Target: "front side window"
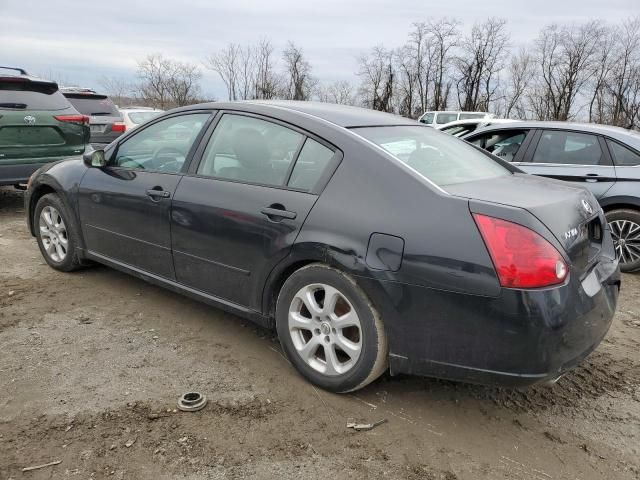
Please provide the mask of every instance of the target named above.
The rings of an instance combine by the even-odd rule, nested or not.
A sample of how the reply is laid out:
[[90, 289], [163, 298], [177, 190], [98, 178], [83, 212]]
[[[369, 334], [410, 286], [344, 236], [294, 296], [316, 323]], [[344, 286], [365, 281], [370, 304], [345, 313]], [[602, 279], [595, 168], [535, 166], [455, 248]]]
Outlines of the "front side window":
[[615, 165], [622, 166], [635, 166], [640, 165], [640, 155], [639, 155], [626, 147], [616, 142], [610, 140], [606, 140], [608, 145], [614, 161]]
[[602, 157], [602, 151], [597, 136], [589, 134], [556, 130], [543, 131], [532, 160], [533, 163], [569, 164], [578, 165], [597, 165], [601, 163]]
[[390, 126], [388, 127], [376, 127], [354, 128], [354, 132], [379, 146], [435, 184], [442, 187], [450, 185], [510, 175], [510, 171], [498, 162], [492, 159], [465, 142], [451, 136], [445, 135], [431, 128], [419, 126]]
[[434, 119], [435, 114], [432, 112], [428, 113], [427, 113], [421, 118], [421, 122], [427, 124], [432, 124]]
[[458, 114], [456, 113], [438, 113], [436, 117], [436, 123], [440, 125], [452, 122], [458, 120]]
[[480, 147], [508, 162], [512, 162], [525, 139], [528, 131], [524, 130], [519, 130], [515, 131], [499, 131], [480, 136], [470, 142]]
[[210, 139], [197, 172], [201, 175], [244, 182], [275, 186], [284, 186], [289, 168], [305, 137], [301, 134], [286, 127], [264, 120], [243, 115], [225, 114], [216, 127]]
[[209, 117], [208, 113], [188, 114], [169, 118], [158, 122], [144, 129], [126, 140], [118, 146], [115, 157], [110, 161], [110, 166], [132, 169], [149, 170], [171, 173], [175, 173], [180, 171], [189, 151], [203, 127]]
[[293, 188], [310, 191], [314, 188], [322, 176], [330, 162], [334, 158], [335, 152], [311, 138], [307, 138], [294, 167], [288, 185]]

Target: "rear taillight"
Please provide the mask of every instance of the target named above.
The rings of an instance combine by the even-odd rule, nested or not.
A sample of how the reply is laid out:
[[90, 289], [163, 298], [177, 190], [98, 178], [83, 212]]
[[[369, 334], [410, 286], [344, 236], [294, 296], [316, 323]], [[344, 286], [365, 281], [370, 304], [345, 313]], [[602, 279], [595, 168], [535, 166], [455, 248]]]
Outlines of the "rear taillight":
[[125, 132], [126, 130], [126, 126], [125, 124], [120, 122], [117, 122], [112, 124], [112, 132]]
[[521, 225], [507, 221], [479, 214], [472, 214], [480, 231], [494, 264], [501, 286], [511, 288], [538, 288], [562, 283], [568, 275], [567, 265], [561, 255], [550, 243], [537, 233]]
[[56, 120], [64, 122], [77, 123], [81, 124], [88, 125], [90, 120], [90, 117], [86, 115], [59, 115], [54, 117]]

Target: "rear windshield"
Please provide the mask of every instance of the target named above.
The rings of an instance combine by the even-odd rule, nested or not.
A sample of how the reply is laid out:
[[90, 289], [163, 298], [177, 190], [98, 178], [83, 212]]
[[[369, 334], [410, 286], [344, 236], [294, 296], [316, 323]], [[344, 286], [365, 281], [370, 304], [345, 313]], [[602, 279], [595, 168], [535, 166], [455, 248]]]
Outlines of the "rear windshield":
[[499, 163], [463, 141], [449, 135], [425, 126], [391, 126], [387, 127], [376, 127], [354, 128], [354, 132], [381, 147], [440, 187], [509, 175], [510, 171]]
[[62, 110], [70, 107], [69, 103], [65, 97], [60, 93], [56, 84], [48, 82], [39, 82], [16, 80], [4, 80], [0, 79], [0, 109], [5, 110]]
[[103, 95], [65, 94], [67, 98], [71, 103], [80, 113], [91, 116], [121, 116], [117, 108], [109, 98]]
[[135, 124], [140, 124], [145, 122], [157, 116], [163, 112], [153, 111], [143, 111], [139, 112], [129, 112], [128, 115], [130, 120]]

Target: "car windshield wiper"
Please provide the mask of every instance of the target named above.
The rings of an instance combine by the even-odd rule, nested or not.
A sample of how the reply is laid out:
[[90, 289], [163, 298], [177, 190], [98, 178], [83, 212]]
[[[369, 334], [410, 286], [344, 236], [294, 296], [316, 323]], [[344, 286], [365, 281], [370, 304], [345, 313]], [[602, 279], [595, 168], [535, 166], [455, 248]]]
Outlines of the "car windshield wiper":
[[27, 108], [27, 104], [23, 103], [19, 103], [3, 102], [4, 103], [0, 103], [0, 108], [6, 108], [21, 109], [25, 109]]

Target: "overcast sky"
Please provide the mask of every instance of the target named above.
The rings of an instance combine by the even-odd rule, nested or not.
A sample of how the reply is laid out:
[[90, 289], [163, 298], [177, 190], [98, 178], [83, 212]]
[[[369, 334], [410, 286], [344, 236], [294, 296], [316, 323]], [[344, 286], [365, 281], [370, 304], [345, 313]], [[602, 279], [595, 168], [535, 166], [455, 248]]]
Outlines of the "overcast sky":
[[[63, 0], [0, 0], [0, 65], [20, 66], [31, 72], [54, 77], [66, 83], [98, 88], [100, 76], [119, 76], [134, 80], [137, 62], [148, 54], [160, 52], [169, 57], [201, 63], [205, 56], [229, 43], [254, 43], [266, 36], [280, 49], [290, 39], [301, 47], [311, 62], [316, 76], [325, 81], [354, 78], [357, 54], [377, 44], [393, 47], [403, 44], [413, 22], [445, 16], [459, 18], [466, 29], [489, 16], [506, 17], [513, 45], [520, 45], [533, 39], [541, 27], [549, 23], [579, 22], [596, 19], [613, 24], [640, 13], [640, 0], [457, 0], [453, 1], [415, 0], [324, 0], [315, 2], [299, 0], [133, 0], [126, 1]], [[205, 71], [202, 86], [206, 95], [225, 98], [225, 88], [213, 73]]]

